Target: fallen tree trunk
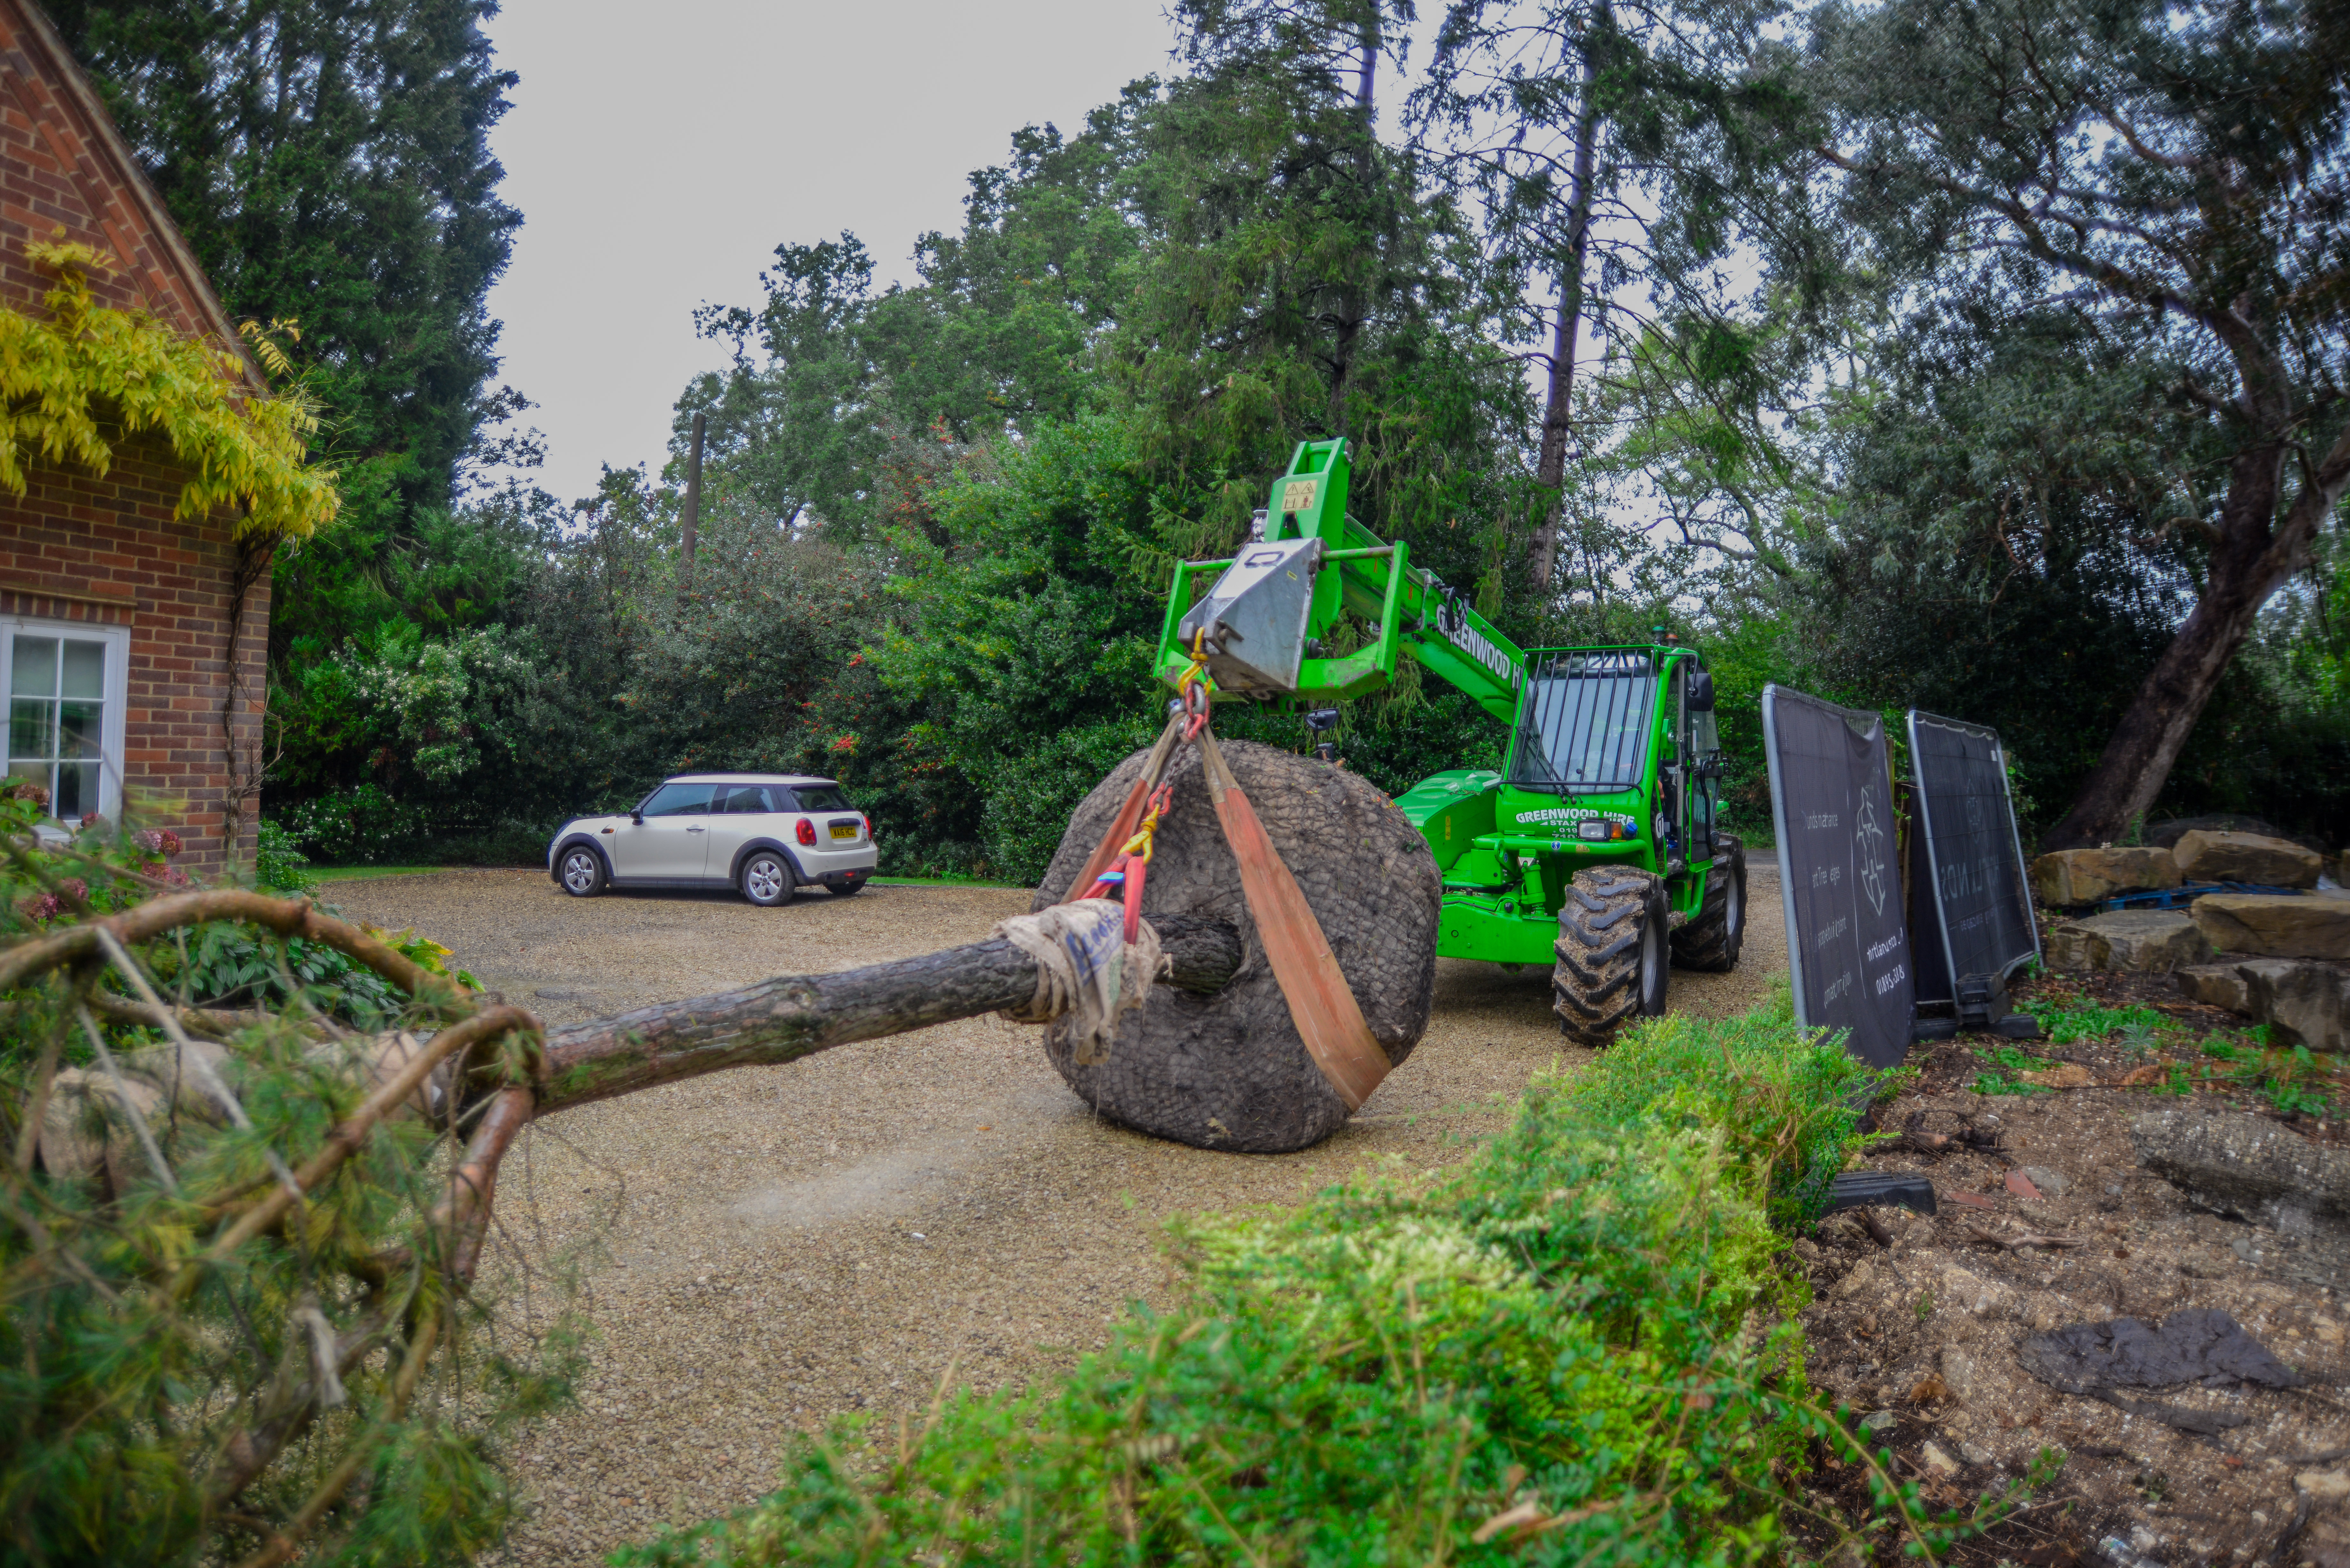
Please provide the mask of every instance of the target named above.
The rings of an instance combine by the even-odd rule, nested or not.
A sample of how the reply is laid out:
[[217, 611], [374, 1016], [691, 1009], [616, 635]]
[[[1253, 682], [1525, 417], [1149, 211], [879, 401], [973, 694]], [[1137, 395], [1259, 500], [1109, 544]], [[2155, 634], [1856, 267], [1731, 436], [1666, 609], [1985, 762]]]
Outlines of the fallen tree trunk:
[[[829, 1048], [1028, 1004], [1038, 990], [1037, 961], [1001, 937], [913, 958], [827, 974], [778, 977], [739, 991], [659, 1005], [552, 1031], [546, 1037], [547, 1078], [538, 1090], [536, 1116], [735, 1066], [785, 1063]], [[1179, 916], [1152, 918], [1167, 963], [1160, 983], [1198, 994], [1213, 994], [1226, 986], [1242, 963], [1243, 950], [1239, 929], [1227, 921]]]

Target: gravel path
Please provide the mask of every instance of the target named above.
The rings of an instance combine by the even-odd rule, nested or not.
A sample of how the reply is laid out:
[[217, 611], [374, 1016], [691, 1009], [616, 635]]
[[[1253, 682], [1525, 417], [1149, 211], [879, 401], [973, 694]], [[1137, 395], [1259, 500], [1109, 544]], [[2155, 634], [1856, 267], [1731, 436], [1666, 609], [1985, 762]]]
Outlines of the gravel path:
[[[986, 1390], [1050, 1376], [1099, 1343], [1129, 1300], [1162, 1301], [1172, 1282], [1154, 1238], [1174, 1213], [1291, 1201], [1382, 1157], [1433, 1168], [1459, 1159], [1498, 1127], [1531, 1074], [1554, 1059], [1588, 1060], [1556, 1033], [1545, 974], [1440, 960], [1435, 1015], [1424, 1042], [1345, 1130], [1314, 1150], [1277, 1157], [1222, 1155], [1155, 1141], [1097, 1121], [1053, 1073], [1033, 1030], [991, 1018], [951, 1023], [778, 1066], [743, 1069], [578, 1109], [529, 1130], [506, 1162], [498, 1194], [507, 1289], [515, 1289], [515, 1261], [577, 1260], [599, 1335], [580, 1406], [536, 1428], [517, 1447], [531, 1516], [512, 1536], [505, 1562], [591, 1563], [621, 1543], [743, 1504], [767, 1490], [783, 1438], [844, 1411], [894, 1412], [927, 1402], [952, 1361], [956, 1381]], [[737, 986], [776, 974], [837, 970], [976, 940], [1029, 901], [1023, 890], [877, 886], [847, 900], [814, 893], [780, 910], [704, 894], [637, 894], [573, 901], [538, 870], [478, 870], [328, 885], [322, 896], [353, 918], [432, 935], [486, 985], [561, 1023]], [[1729, 976], [1673, 972], [1673, 1008], [1716, 1016], [1749, 1008], [1787, 966], [1775, 877], [1767, 862], [1752, 868], [1752, 925], [1742, 966]]]

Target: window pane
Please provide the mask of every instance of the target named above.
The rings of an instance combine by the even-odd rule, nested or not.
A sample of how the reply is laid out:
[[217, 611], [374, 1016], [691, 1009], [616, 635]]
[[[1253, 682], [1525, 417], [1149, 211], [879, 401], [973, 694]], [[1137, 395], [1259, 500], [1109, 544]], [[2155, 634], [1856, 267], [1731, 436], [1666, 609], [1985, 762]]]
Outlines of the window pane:
[[65, 640], [62, 649], [62, 695], [68, 698], [99, 699], [103, 697], [106, 648], [103, 643], [71, 640]]
[[102, 749], [102, 702], [66, 701], [60, 704], [60, 758], [95, 760], [100, 757]]
[[54, 696], [57, 690], [58, 646], [57, 639], [18, 635], [14, 640], [12, 694]]
[[1569, 655], [1551, 660], [1528, 685], [1512, 773], [1513, 782], [1608, 790], [1637, 786], [1644, 774], [1646, 743], [1659, 686], [1646, 654], [1613, 651]]
[[642, 810], [647, 817], [707, 814], [710, 810], [714, 786], [708, 784], [673, 784], [664, 785], [654, 794]]
[[793, 790], [801, 812], [818, 812], [853, 809], [838, 787], [831, 785], [800, 785]]
[[771, 793], [766, 785], [734, 785], [726, 787], [723, 793], [723, 803], [718, 809], [724, 814], [762, 814], [773, 812], [778, 809], [771, 798]]
[[50, 815], [66, 823], [74, 823], [86, 815], [98, 811], [99, 800], [99, 768], [97, 763], [62, 763], [57, 769], [56, 793], [52, 801]]
[[56, 755], [54, 724], [56, 704], [45, 699], [12, 699], [10, 714], [8, 753], [10, 758], [48, 760]]

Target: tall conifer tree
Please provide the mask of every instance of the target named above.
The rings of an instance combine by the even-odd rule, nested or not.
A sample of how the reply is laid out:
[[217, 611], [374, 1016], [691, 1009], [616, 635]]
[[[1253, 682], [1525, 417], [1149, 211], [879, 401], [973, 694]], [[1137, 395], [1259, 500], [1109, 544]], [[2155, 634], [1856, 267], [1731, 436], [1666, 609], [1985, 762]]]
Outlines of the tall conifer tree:
[[51, 14], [137, 151], [234, 317], [299, 321], [301, 358], [328, 415], [321, 437], [345, 472], [346, 524], [280, 566], [282, 594], [274, 621], [280, 649], [313, 626], [330, 639], [400, 607], [380, 586], [407, 574], [385, 570], [452, 501], [461, 466], [484, 424], [511, 409], [513, 394], [489, 390], [499, 362], [485, 295], [505, 267], [520, 215], [495, 193], [503, 173], [486, 143], [517, 78], [496, 67], [482, 24], [495, 9], [485, 0], [54, 0]]

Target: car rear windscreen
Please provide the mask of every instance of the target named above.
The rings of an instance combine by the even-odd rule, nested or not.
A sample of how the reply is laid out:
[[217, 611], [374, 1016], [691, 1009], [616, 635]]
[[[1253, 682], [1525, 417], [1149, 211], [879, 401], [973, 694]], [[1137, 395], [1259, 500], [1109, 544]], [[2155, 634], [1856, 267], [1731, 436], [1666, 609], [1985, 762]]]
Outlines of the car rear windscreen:
[[1625, 650], [1562, 655], [1537, 667], [1528, 683], [1510, 782], [1526, 786], [1591, 790], [1634, 788], [1641, 783], [1658, 682], [1653, 661], [1648, 653]]
[[801, 812], [844, 811], [853, 809], [837, 785], [799, 785], [792, 788]]

